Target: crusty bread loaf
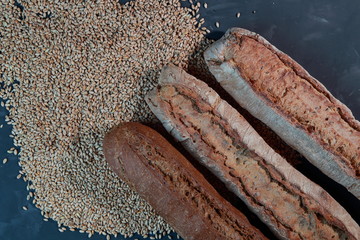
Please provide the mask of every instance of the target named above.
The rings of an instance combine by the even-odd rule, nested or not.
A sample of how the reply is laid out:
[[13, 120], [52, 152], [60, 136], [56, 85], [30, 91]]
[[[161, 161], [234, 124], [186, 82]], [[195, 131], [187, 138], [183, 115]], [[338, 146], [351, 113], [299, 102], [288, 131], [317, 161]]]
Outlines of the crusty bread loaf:
[[168, 66], [163, 69], [160, 78], [160, 86], [147, 95], [146, 100], [152, 110], [170, 133], [190, 152], [224, 182], [228, 188], [246, 203], [251, 210], [271, 228], [278, 237], [285, 239], [359, 239], [360, 228], [347, 212], [324, 190], [297, 171], [272, 149], [264, 141], [242, 116], [226, 102], [219, 97], [217, 93], [205, 84], [175, 66]]
[[104, 138], [104, 152], [106, 159], [110, 166], [116, 173], [139, 193], [155, 210], [161, 216], [185, 239], [203, 240], [244, 239], [266, 239], [261, 232], [252, 226], [241, 212], [225, 201], [195, 168], [164, 138], [154, 130], [139, 123], [125, 123], [111, 130]]
[[353, 116], [350, 110], [331, 95], [321, 83], [312, 77], [301, 66], [288, 56], [276, 48], [259, 35], [244, 29], [234, 28], [228, 31], [223, 38], [211, 45], [205, 53], [205, 58], [210, 70], [226, 91], [244, 108], [271, 128], [287, 143], [298, 151], [314, 165], [331, 178], [344, 186], [360, 200], [360, 124]]

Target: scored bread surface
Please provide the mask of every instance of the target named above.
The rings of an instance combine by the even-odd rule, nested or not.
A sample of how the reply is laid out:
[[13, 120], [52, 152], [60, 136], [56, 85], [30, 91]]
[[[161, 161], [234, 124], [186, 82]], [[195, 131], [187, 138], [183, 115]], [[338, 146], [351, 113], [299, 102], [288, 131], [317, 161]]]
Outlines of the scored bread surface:
[[202, 163], [207, 167], [225, 183], [227, 187], [246, 203], [252, 211], [271, 228], [278, 237], [286, 239], [358, 239], [360, 228], [351, 217], [327, 192], [304, 176], [290, 165], [272, 149], [263, 140], [239, 113], [219, 97], [216, 92], [200, 81], [178, 68], [170, 65], [164, 68], [160, 77], [160, 86], [147, 95], [146, 99], [151, 109], [160, 120], [168, 131], [178, 140]]
[[301, 66], [288, 56], [276, 48], [259, 35], [241, 28], [234, 28], [229, 30], [222, 39], [211, 45], [204, 55], [210, 71], [225, 90], [244, 108], [267, 125], [287, 143], [298, 151], [314, 165], [331, 178], [343, 185], [360, 200], [360, 124], [353, 116], [348, 108], [331, 95], [321, 83], [312, 77]]

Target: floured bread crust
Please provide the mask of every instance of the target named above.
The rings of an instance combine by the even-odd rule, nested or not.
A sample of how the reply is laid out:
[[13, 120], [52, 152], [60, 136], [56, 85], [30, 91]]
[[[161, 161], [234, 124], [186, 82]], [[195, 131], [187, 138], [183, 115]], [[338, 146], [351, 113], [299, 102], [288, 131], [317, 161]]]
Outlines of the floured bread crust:
[[221, 84], [240, 105], [271, 128], [286, 142], [302, 154], [313, 164], [330, 177], [344, 186], [357, 197], [360, 198], [360, 125], [347, 107], [332, 96], [320, 82], [315, 79], [291, 58], [277, 49], [260, 36], [244, 29], [235, 28], [229, 30], [222, 39], [212, 45], [205, 53], [205, 58], [210, 70]]
[[247, 204], [251, 210], [257, 214], [278, 236], [284, 239], [354, 239], [358, 237], [359, 227], [345, 210], [327, 193], [320, 187], [309, 180], [286, 162], [283, 158], [272, 150], [239, 113], [223, 100], [210, 88], [204, 83], [187, 74], [182, 70], [173, 66], [168, 66], [163, 70], [160, 80], [160, 87], [147, 96], [147, 101], [150, 107], [171, 134], [178, 140], [201, 162], [222, 180], [227, 186], [231, 190]]

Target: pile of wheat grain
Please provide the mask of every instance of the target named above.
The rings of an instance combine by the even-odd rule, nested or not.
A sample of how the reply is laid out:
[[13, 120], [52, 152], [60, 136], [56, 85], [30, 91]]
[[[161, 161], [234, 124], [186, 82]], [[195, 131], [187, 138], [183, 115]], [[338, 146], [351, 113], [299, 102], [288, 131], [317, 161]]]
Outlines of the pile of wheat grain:
[[14, 1], [4, 0], [0, 5], [1, 61], [0, 95], [10, 113], [6, 120], [13, 125], [14, 144], [20, 151], [21, 174], [29, 182], [30, 196], [34, 204], [41, 210], [45, 220], [51, 218], [58, 222], [60, 231], [77, 229], [90, 235], [95, 233], [131, 236], [134, 232], [144, 235], [157, 232], [157, 238], [172, 230], [162, 218], [156, 215], [150, 206], [116, 176], [107, 165], [102, 152], [102, 140], [105, 133], [112, 127], [124, 121], [152, 121], [154, 117], [144, 102], [143, 96], [157, 84], [160, 67], [170, 62], [186, 68], [191, 58], [199, 57], [207, 44], [204, 28], [200, 29], [196, 18], [198, 5], [191, 10], [181, 7], [179, 0], [136, 0], [124, 5], [116, 1], [81, 1], [77, 4], [71, 4], [64, 1]]

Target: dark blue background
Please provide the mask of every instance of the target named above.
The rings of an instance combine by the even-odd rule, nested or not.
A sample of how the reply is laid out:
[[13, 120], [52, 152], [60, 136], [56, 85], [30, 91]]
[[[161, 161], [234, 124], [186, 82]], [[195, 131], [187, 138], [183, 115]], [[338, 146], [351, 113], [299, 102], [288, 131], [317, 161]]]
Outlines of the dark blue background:
[[[316, 78], [326, 86], [334, 96], [347, 105], [352, 111], [356, 118], [360, 120], [360, 1], [356, 0], [339, 1], [335, 0], [285, 0], [279, 1], [257, 0], [236, 0], [222, 1], [208, 0], [208, 9], [201, 8], [201, 14], [206, 20], [205, 24], [211, 31], [208, 37], [216, 39], [221, 37], [226, 30], [231, 27], [243, 27], [260, 34], [281, 50], [288, 54], [297, 61]], [[0, 124], [4, 124], [4, 128], [0, 129], [0, 160], [6, 157], [10, 161], [4, 165], [0, 163], [0, 240], [61, 239], [85, 239], [88, 235], [67, 231], [63, 233], [59, 232], [56, 223], [52, 221], [44, 222], [39, 210], [26, 200], [26, 183], [16, 179], [19, 169], [16, 156], [7, 154], [7, 150], [12, 147], [12, 141], [9, 137], [11, 129], [4, 121], [6, 112], [4, 108], [0, 108]], [[345, 205], [352, 216], [359, 222], [359, 201], [344, 193], [344, 199], [339, 202]], [[316, 178], [319, 174], [315, 169], [310, 169], [307, 174]], [[105, 239], [105, 237], [95, 234], [92, 239]], [[241, 12], [241, 18], [236, 18], [236, 12]], [[220, 24], [220, 28], [214, 27], [217, 20]], [[30, 210], [24, 211], [21, 206], [27, 206]], [[320, 183], [327, 180], [319, 179]], [[305, 170], [309, 168], [305, 166]]]

